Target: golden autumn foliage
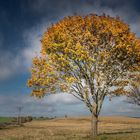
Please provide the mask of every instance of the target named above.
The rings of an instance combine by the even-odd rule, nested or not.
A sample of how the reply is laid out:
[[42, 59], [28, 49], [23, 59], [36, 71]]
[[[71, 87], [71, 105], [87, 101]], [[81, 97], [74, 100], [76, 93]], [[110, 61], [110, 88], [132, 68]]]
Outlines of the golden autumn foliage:
[[[85, 71], [89, 77], [94, 77], [90, 79], [93, 79], [98, 76], [103, 82], [109, 76], [113, 78], [114, 76], [119, 77], [116, 73], [122, 69], [123, 71], [132, 69], [132, 71], [136, 70], [139, 70], [140, 52], [140, 39], [136, 38], [134, 33], [130, 31], [129, 26], [118, 19], [107, 16], [88, 15], [84, 17], [80, 16], [65, 17], [64, 19], [48, 28], [49, 29], [45, 32], [41, 42], [42, 42], [42, 52], [43, 58], [37, 58], [37, 57], [33, 59], [32, 78], [28, 82], [29, 87], [36, 87], [33, 91], [33, 95], [40, 96], [50, 92], [50, 86], [54, 92], [55, 87], [67, 87], [74, 82], [80, 82], [79, 76], [82, 77], [83, 73], [82, 71]], [[114, 72], [112, 74], [111, 72], [113, 68]], [[94, 67], [98, 67], [96, 71]]]
[[[45, 33], [41, 41], [42, 45], [42, 49], [41, 51], [42, 57], [35, 57], [33, 60], [32, 75], [28, 82], [28, 86], [32, 88], [32, 95], [38, 97], [42, 97], [48, 94], [60, 92], [66, 92], [72, 94], [79, 99], [84, 102], [91, 112], [96, 119], [95, 124], [95, 128], [97, 125], [97, 119], [101, 109], [105, 96], [119, 95], [123, 95], [128, 93], [125, 87], [130, 87], [136, 84], [139, 84], [140, 82], [137, 77], [140, 77], [140, 39], [136, 37], [134, 33], [130, 31], [130, 27], [119, 19], [104, 15], [100, 16], [92, 14], [85, 16], [76, 16], [66, 17], [58, 22], [49, 27]], [[96, 135], [98, 131], [94, 131], [94, 135]]]

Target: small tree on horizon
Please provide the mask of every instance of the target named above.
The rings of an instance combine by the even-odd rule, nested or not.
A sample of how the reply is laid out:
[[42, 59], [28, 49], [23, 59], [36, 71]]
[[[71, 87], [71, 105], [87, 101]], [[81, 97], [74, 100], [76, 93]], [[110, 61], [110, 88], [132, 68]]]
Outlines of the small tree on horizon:
[[134, 33], [130, 31], [130, 29], [128, 25], [124, 23], [119, 19], [104, 15], [100, 16], [92, 14], [85, 16], [76, 16], [66, 17], [57, 23], [48, 28], [43, 37], [41, 41], [42, 47], [41, 57], [35, 57], [33, 60], [33, 65], [31, 73], [32, 77], [28, 81], [28, 86], [32, 88], [32, 95], [40, 98], [50, 94], [61, 92], [65, 92], [73, 95], [83, 102], [85, 103], [92, 115], [92, 119], [91, 123], [92, 129], [92, 136], [96, 137], [98, 133], [98, 117], [100, 113], [102, 106], [104, 100], [106, 96], [118, 95], [122, 95], [129, 94], [125, 87], [130, 86], [132, 80], [134, 81], [131, 77], [132, 74], [137, 76], [137, 73], [140, 69], [140, 40], [136, 38]]

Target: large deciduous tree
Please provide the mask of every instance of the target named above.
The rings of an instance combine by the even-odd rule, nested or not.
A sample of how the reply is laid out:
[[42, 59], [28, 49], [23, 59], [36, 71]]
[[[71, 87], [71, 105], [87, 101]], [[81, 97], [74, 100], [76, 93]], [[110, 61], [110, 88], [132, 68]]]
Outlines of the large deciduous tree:
[[36, 57], [33, 59], [32, 76], [28, 81], [28, 86], [32, 88], [32, 95], [39, 97], [53, 93], [62, 92], [70, 93], [85, 103], [92, 115], [92, 135], [97, 137], [98, 129], [98, 117], [100, 113], [102, 106], [104, 100], [106, 96], [119, 95], [123, 95], [128, 93], [126, 86], [130, 86], [133, 79], [131, 76], [132, 72], [135, 77], [140, 69], [140, 40], [136, 38], [134, 33], [130, 31], [130, 29], [128, 25], [122, 22], [119, 18], [115, 18], [108, 16], [104, 15], [100, 16], [92, 14], [85, 16], [76, 16], [66, 17], [57, 23], [48, 28], [43, 37], [41, 41], [42, 45], [41, 57]]

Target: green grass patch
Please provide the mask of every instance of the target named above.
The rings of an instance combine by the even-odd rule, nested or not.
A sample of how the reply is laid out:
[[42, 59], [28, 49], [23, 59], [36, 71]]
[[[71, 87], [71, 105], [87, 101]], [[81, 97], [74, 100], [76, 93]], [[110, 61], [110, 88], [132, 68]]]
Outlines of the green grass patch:
[[0, 117], [0, 122], [10, 122], [14, 119], [12, 117]]

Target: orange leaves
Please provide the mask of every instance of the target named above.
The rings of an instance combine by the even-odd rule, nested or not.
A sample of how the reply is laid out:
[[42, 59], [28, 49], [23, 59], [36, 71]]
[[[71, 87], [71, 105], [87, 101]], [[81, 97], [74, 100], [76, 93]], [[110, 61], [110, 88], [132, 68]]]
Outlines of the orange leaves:
[[118, 88], [115, 90], [111, 92], [113, 94], [117, 96], [124, 95], [128, 95], [129, 93], [130, 92], [126, 90], [122, 87], [123, 88]]
[[34, 65], [40, 65], [40, 61], [36, 56], [32, 61]]
[[31, 79], [27, 81], [27, 85], [30, 87], [32, 87], [33, 83]]
[[32, 75], [32, 76], [30, 80], [28, 80], [27, 84], [29, 87], [33, 87], [37, 88], [40, 87], [38, 92], [38, 89], [35, 89], [35, 93], [40, 93], [41, 95], [41, 91], [43, 95], [45, 93], [43, 93], [45, 90], [46, 86], [50, 85], [55, 84], [57, 77], [55, 71], [55, 69], [48, 63], [50, 62], [45, 59], [47, 58], [35, 57], [33, 60], [33, 66], [31, 71]]
[[112, 84], [115, 86], [123, 87], [128, 86], [129, 82], [128, 80], [118, 80], [120, 81], [116, 81]]
[[[51, 93], [59, 89], [64, 90], [68, 90], [71, 85], [84, 79], [86, 84], [90, 84], [96, 88], [91, 87], [92, 89], [96, 89], [97, 83], [99, 88], [103, 88], [108, 87], [114, 77], [122, 78], [123, 74], [120, 74], [127, 71], [135, 72], [133, 71], [140, 70], [140, 39], [136, 38], [134, 33], [130, 31], [129, 26], [123, 22], [119, 19], [104, 15], [99, 16], [92, 14], [85, 16], [72, 16], [66, 17], [57, 23], [52, 25], [48, 29], [45, 33], [41, 41], [42, 45], [42, 52], [41, 50], [42, 57], [38, 58], [36, 56], [33, 60], [32, 76], [30, 80], [28, 81], [28, 85], [34, 89], [34, 94], [37, 96], [46, 93]], [[124, 86], [128, 83], [122, 82], [116, 83], [116, 84]], [[118, 92], [122, 93], [122, 89], [118, 89], [117, 93]], [[86, 86], [90, 87], [90, 85]], [[76, 80], [79, 79], [79, 81]]]

